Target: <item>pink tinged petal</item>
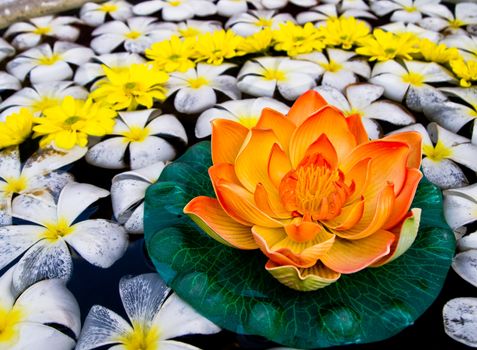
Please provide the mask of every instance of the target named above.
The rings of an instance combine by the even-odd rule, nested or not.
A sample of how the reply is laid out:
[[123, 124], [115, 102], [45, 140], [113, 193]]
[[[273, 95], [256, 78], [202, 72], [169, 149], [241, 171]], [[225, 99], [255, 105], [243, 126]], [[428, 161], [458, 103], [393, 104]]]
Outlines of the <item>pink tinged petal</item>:
[[12, 203], [12, 214], [14, 217], [41, 225], [57, 222], [57, 209], [55, 204], [52, 199], [52, 198], [36, 196], [32, 194], [23, 195], [23, 194], [15, 198]]
[[362, 270], [381, 258], [385, 256], [390, 252], [390, 248], [395, 238], [394, 234], [384, 230], [380, 230], [365, 238], [353, 241], [337, 238], [332, 247], [328, 252], [321, 260], [328, 268], [338, 272], [347, 274], [356, 272]]
[[88, 150], [85, 158], [87, 162], [93, 165], [104, 168], [111, 169], [120, 169], [126, 167], [126, 163], [124, 161], [124, 156], [129, 143], [124, 141], [126, 140], [122, 137], [113, 137], [97, 144]]
[[166, 161], [174, 159], [176, 155], [176, 151], [172, 145], [160, 137], [153, 136], [149, 136], [142, 142], [131, 142], [129, 146], [130, 150], [130, 161], [131, 169], [138, 169], [155, 163], [161, 161]]
[[227, 245], [241, 249], [254, 249], [258, 248], [252, 236], [250, 226], [246, 226], [232, 219], [222, 208], [216, 199], [202, 196], [195, 198], [188, 203], [184, 209], [184, 213], [188, 214], [198, 226], [202, 228], [207, 234], [219, 242]]
[[40, 240], [41, 233], [45, 230], [43, 227], [34, 225], [18, 225], [16, 226], [6, 226], [0, 227], [0, 268], [2, 269], [19, 256], [29, 249], [34, 244]]

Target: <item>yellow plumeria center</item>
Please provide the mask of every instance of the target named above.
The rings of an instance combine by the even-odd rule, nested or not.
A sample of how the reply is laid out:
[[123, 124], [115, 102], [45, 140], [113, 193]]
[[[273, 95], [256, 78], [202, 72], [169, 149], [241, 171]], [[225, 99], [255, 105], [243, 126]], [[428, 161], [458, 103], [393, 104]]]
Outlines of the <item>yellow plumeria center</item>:
[[18, 330], [17, 325], [23, 319], [23, 314], [18, 308], [8, 309], [0, 306], [0, 348], [2, 343], [10, 343], [15, 340], [18, 335]]
[[60, 103], [59, 99], [53, 98], [46, 96], [44, 96], [39, 100], [35, 102], [31, 105], [31, 108], [34, 113], [39, 112], [41, 112], [47, 109], [55, 106], [59, 104]]
[[174, 7], [177, 6], [181, 5], [181, 1], [179, 0], [172, 0], [174, 1], [169, 1], [169, 5], [174, 6]]
[[109, 4], [107, 3], [100, 6], [99, 10], [106, 13], [110, 13], [114, 12], [118, 10], [118, 6], [114, 4]]
[[348, 111], [343, 111], [346, 117], [353, 115], [357, 115], [362, 116], [364, 114], [361, 110], [354, 108], [353, 108]]
[[142, 34], [140, 32], [136, 31], [132, 31], [128, 32], [125, 36], [127, 37], [125, 38], [136, 40], [134, 39], [138, 39]]
[[342, 65], [339, 63], [333, 60], [330, 60], [329, 63], [320, 63], [320, 66], [327, 71], [330, 72], [334, 73], [339, 71], [342, 69]]
[[258, 117], [248, 116], [241, 116], [243, 117], [239, 117], [239, 123], [248, 128], [252, 128], [253, 127], [257, 124], [258, 120]]
[[157, 343], [159, 339], [159, 330], [155, 327], [148, 328], [141, 325], [133, 325], [133, 331], [129, 334], [123, 337], [119, 340], [123, 345], [126, 350], [157, 350]]
[[462, 21], [458, 19], [454, 19], [454, 20], [449, 21], [449, 27], [453, 29], [458, 29], [466, 24]]
[[276, 69], [267, 69], [263, 75], [266, 80], [273, 80], [282, 81], [286, 80], [286, 77], [284, 72], [280, 70]]
[[195, 37], [201, 33], [197, 28], [189, 26], [189, 27], [183, 29], [179, 29], [179, 32], [182, 37], [186, 38]]
[[47, 26], [38, 26], [33, 32], [34, 34], [43, 35], [49, 34], [52, 30], [51, 27]]
[[422, 86], [424, 83], [424, 77], [422, 74], [413, 72], [408, 72], [402, 76], [402, 81], [411, 85], [416, 86]]
[[59, 61], [62, 58], [60, 54], [55, 53], [50, 56], [44, 56], [39, 58], [38, 61], [40, 65], [52, 65]]
[[124, 137], [124, 142], [143, 142], [149, 135], [149, 130], [146, 126], [146, 128], [142, 128], [135, 126], [129, 128], [129, 130], [122, 133]]
[[7, 178], [5, 179], [6, 183], [3, 190], [4, 191], [8, 193], [20, 193], [26, 189], [27, 187], [27, 179], [23, 176], [22, 176], [18, 178]]
[[439, 162], [447, 158], [453, 154], [452, 149], [443, 144], [442, 142], [438, 141], [435, 147], [431, 145], [424, 145], [423, 148], [423, 153], [431, 160], [435, 162]]
[[407, 12], [411, 13], [416, 11], [418, 9], [414, 6], [404, 6], [403, 9]]
[[261, 17], [255, 22], [256, 26], [263, 27], [271, 27], [273, 23], [273, 20], [268, 18], [263, 18]]
[[65, 219], [60, 219], [58, 222], [50, 224], [45, 225], [46, 229], [42, 234], [42, 237], [51, 241], [52, 242], [54, 242], [61, 238], [62, 238], [70, 234], [74, 231], [74, 228], [70, 226], [69, 225]]
[[201, 87], [209, 84], [209, 82], [206, 78], [202, 77], [199, 77], [195, 78], [187, 80], [189, 87], [194, 88], [192, 89], [197, 89]]

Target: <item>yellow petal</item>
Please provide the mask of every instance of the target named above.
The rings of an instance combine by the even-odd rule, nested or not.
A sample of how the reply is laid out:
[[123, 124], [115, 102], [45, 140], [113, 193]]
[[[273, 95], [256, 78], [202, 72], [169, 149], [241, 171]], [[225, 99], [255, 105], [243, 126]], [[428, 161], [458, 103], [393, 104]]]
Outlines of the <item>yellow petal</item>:
[[223, 162], [234, 164], [237, 155], [248, 133], [248, 129], [240, 124], [236, 122], [224, 119], [217, 119], [212, 122], [212, 144], [211, 148], [212, 154], [212, 160], [214, 164]]

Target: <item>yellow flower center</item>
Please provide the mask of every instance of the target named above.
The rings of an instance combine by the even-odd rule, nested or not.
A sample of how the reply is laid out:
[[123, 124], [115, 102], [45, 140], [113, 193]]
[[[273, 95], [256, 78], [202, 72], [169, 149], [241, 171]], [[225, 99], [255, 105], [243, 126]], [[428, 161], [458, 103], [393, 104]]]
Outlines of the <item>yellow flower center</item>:
[[343, 113], [344, 113], [346, 117], [353, 115], [357, 115], [362, 116], [363, 114], [363, 112], [362, 111], [358, 109], [352, 108], [351, 110], [347, 111], [343, 111]]
[[103, 12], [108, 13], [116, 12], [118, 10], [118, 6], [114, 4], [106, 3], [99, 7], [99, 10]]
[[126, 38], [134, 40], [139, 38], [139, 37], [143, 34], [137, 31], [131, 31], [129, 32], [125, 35], [126, 37]]
[[50, 56], [44, 56], [39, 58], [38, 61], [40, 65], [52, 65], [62, 59], [61, 55], [56, 53], [55, 53]]
[[193, 27], [186, 27], [188, 28], [180, 29], [179, 28], [179, 32], [182, 37], [186, 38], [195, 37], [201, 33], [200, 30], [197, 29]]
[[47, 97], [49, 96], [44, 96], [39, 100], [34, 102], [31, 106], [31, 108], [34, 113], [41, 112], [42, 112], [47, 109], [55, 106], [59, 104], [60, 100], [55, 98]]
[[133, 325], [133, 331], [129, 334], [119, 339], [122, 344], [126, 350], [157, 350], [157, 343], [159, 339], [159, 330], [155, 327], [147, 328], [141, 325]]
[[340, 71], [342, 67], [342, 65], [333, 60], [330, 60], [329, 63], [320, 63], [320, 66], [324, 69], [329, 72], [333, 72], [334, 73]]
[[453, 151], [448, 147], [441, 142], [439, 140], [434, 148], [432, 145], [424, 145], [423, 148], [423, 153], [431, 160], [435, 162], [439, 162], [447, 158], [452, 155]]
[[122, 133], [124, 137], [124, 142], [128, 143], [129, 142], [143, 142], [149, 135], [149, 130], [147, 127], [143, 128], [137, 127], [138, 126], [134, 126], [129, 129], [129, 130]]
[[263, 27], [271, 27], [273, 23], [273, 21], [272, 19], [260, 17], [255, 23], [256, 26]]
[[67, 221], [64, 219], [59, 219], [58, 222], [50, 224], [45, 225], [46, 229], [42, 234], [41, 237], [53, 242], [70, 234], [74, 231], [74, 228], [68, 225]]
[[43, 27], [39, 26], [33, 32], [34, 34], [43, 35], [49, 34], [52, 30], [51, 27], [47, 26]]
[[404, 6], [403, 9], [407, 12], [411, 13], [416, 11], [418, 9], [414, 6]]
[[179, 0], [173, 0], [168, 2], [169, 4], [170, 5], [175, 7], [181, 5], [181, 1]]
[[20, 193], [26, 189], [27, 187], [27, 179], [23, 176], [18, 177], [20, 178], [15, 178], [11, 177], [5, 179], [6, 183], [4, 186], [3, 191], [9, 193]]
[[250, 129], [256, 125], [258, 121], [258, 117], [248, 116], [242, 116], [244, 117], [239, 117], [239, 123], [246, 127]]
[[462, 21], [458, 19], [454, 19], [454, 20], [449, 21], [449, 27], [453, 29], [458, 29], [466, 24]]
[[209, 82], [206, 78], [202, 77], [199, 77], [195, 78], [187, 80], [189, 87], [194, 88], [192, 89], [197, 89], [201, 87], [209, 84]]
[[18, 327], [17, 329], [18, 323], [22, 321], [23, 316], [22, 312], [18, 308], [14, 308], [9, 310], [4, 308], [0, 306], [0, 348], [4, 348], [5, 343], [12, 343], [18, 336]]
[[422, 74], [413, 72], [408, 72], [402, 76], [402, 81], [411, 85], [416, 86], [422, 86], [424, 83], [424, 77]]
[[267, 69], [264, 74], [263, 77], [267, 80], [273, 80], [282, 81], [286, 80], [286, 77], [284, 72], [277, 69]]

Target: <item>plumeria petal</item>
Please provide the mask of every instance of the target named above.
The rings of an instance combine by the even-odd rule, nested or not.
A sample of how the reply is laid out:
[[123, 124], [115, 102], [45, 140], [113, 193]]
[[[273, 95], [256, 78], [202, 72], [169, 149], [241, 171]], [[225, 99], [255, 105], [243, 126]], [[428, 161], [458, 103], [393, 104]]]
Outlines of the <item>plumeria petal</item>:
[[41, 239], [41, 234], [45, 229], [39, 226], [33, 225], [19, 225], [17, 226], [8, 226], [0, 227], [0, 268], [3, 268], [19, 256]]
[[88, 163], [100, 167], [110, 169], [120, 169], [126, 167], [126, 164], [124, 160], [125, 153], [127, 148], [129, 144], [123, 137], [113, 137], [95, 145], [89, 149], [85, 157]]
[[27, 194], [25, 195], [21, 195], [15, 198], [12, 203], [12, 215], [17, 218], [41, 225], [50, 224], [57, 221], [57, 213], [56, 206], [51, 198], [36, 196], [32, 194]]

